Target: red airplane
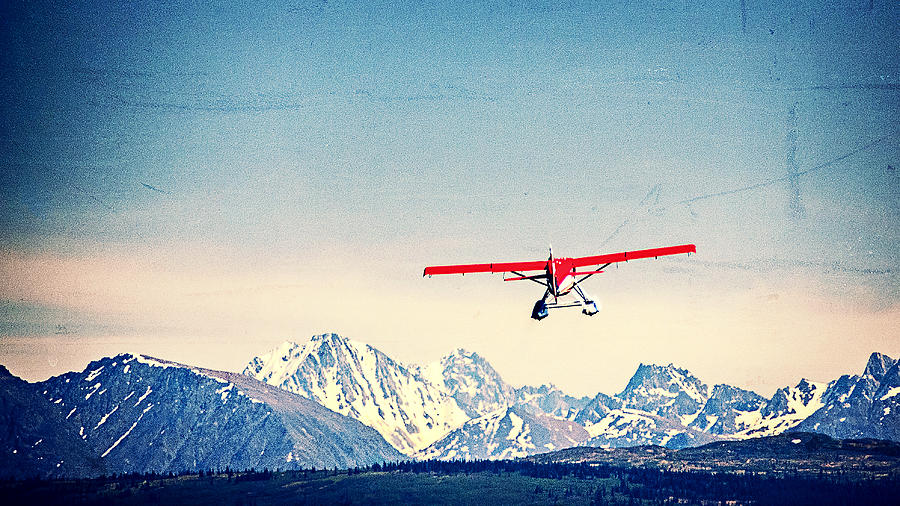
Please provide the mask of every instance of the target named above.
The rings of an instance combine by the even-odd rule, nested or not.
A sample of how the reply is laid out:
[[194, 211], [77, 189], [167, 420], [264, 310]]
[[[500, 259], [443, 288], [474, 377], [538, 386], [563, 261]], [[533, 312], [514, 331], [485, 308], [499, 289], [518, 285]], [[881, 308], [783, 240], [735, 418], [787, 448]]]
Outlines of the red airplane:
[[[576, 258], [554, 258], [551, 249], [549, 259], [545, 261], [513, 262], [499, 263], [434, 266], [425, 268], [423, 276], [443, 274], [462, 274], [479, 272], [510, 273], [515, 277], [504, 277], [504, 281], [529, 280], [547, 287], [543, 297], [535, 303], [531, 318], [538, 320], [548, 317], [548, 309], [566, 307], [582, 307], [583, 314], [594, 315], [599, 311], [595, 302], [589, 299], [579, 285], [592, 275], [602, 273], [604, 268], [613, 263], [624, 262], [631, 260], [670, 255], [696, 253], [696, 247], [692, 244]], [[580, 299], [568, 304], [560, 304], [558, 298], [571, 292], [573, 289]], [[525, 275], [525, 271], [545, 271], [539, 274]], [[578, 267], [600, 266], [591, 269], [578, 271]], [[553, 302], [547, 303], [548, 296], [553, 296]]]

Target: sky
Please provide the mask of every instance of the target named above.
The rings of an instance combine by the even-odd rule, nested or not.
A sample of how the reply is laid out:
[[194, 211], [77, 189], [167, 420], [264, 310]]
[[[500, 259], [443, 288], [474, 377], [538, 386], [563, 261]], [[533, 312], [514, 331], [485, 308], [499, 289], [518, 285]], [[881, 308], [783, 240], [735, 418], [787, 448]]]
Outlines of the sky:
[[[30, 382], [84, 367], [92, 360], [126, 350], [233, 372], [281, 342], [332, 331], [372, 345], [405, 363], [429, 363], [459, 347], [481, 354], [513, 385], [551, 383], [577, 396], [619, 392], [640, 363], [675, 363], [711, 384], [728, 383], [768, 395], [805, 377], [819, 382], [861, 371], [873, 350], [900, 357], [900, 126], [900, 4], [877, 0], [838, 2], [537, 2], [269, 2], [211, 5], [188, 2], [38, 2], [0, 5], [0, 343], [0, 363]], [[488, 274], [422, 278], [426, 265], [545, 259], [550, 245], [557, 256], [582, 256], [689, 243], [697, 244], [697, 255], [630, 262], [591, 278], [584, 288], [604, 306], [593, 318], [565, 309], [538, 323], [528, 316], [542, 288]]]

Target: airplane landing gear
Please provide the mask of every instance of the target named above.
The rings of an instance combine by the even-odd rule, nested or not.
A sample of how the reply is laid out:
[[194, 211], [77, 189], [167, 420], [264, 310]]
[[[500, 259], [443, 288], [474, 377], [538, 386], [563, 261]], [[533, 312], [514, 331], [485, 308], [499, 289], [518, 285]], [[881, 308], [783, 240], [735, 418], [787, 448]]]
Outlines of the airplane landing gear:
[[539, 321], [547, 317], [549, 313], [547, 305], [544, 298], [537, 300], [533, 308], [531, 318]]

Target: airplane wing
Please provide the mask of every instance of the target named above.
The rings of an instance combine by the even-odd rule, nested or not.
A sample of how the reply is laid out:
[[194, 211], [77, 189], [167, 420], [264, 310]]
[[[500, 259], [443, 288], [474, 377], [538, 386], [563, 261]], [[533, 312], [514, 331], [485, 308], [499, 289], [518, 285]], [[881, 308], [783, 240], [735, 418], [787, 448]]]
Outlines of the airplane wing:
[[696, 246], [692, 244], [685, 245], [641, 250], [601, 255], [576, 258], [573, 259], [574, 265], [576, 267], [614, 263], [646, 258], [655, 258], [661, 256], [690, 253], [696, 253]]
[[491, 263], [437, 266], [425, 267], [423, 276], [442, 274], [460, 274], [480, 272], [489, 272], [493, 273], [519, 271], [528, 271], [545, 270], [547, 266], [547, 260], [541, 261]]

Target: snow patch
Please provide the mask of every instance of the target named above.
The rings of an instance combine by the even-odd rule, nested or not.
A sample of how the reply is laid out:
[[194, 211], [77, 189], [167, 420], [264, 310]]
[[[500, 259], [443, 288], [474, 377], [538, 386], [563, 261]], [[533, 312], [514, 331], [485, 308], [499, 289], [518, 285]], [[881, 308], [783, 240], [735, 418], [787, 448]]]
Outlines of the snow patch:
[[149, 366], [162, 368], [164, 369], [177, 366], [169, 363], [164, 363], [144, 355], [139, 355], [135, 357], [138, 362]]
[[101, 459], [105, 457], [127, 437], [137, 425], [140, 421], [144, 415], [153, 405], [151, 403], [141, 414], [131, 427], [110, 447], [101, 455]]
[[234, 384], [228, 382], [228, 385], [224, 387], [217, 389], [215, 393], [220, 395], [223, 403], [226, 402], [230, 392], [234, 388]]
[[884, 395], [878, 400], [883, 401], [889, 398], [896, 396], [900, 393], [900, 387], [893, 387]]
[[97, 429], [106, 422], [110, 415], [111, 415], [116, 411], [117, 411], [119, 407], [118, 404], [115, 408], [103, 416], [98, 423], [94, 428], [95, 431]]
[[148, 385], [147, 389], [144, 394], [140, 397], [134, 405], [136, 408], [152, 391], [151, 387]]
[[89, 382], [90, 382], [94, 380], [101, 372], [104, 368], [104, 366], [101, 366], [101, 367], [90, 372], [89, 375], [82, 381]]
[[100, 383], [96, 383], [92, 388], [94, 388], [85, 396], [85, 400], [88, 400], [93, 394], [97, 392], [101, 385]]

